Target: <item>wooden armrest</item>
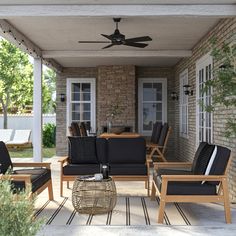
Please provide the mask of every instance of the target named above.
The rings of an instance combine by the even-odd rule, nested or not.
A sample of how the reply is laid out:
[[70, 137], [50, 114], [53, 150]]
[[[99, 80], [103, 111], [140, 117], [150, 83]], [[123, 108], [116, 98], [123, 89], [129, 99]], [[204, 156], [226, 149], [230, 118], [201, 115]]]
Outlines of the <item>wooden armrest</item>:
[[19, 181], [24, 181], [26, 185], [27, 184], [31, 184], [31, 175], [29, 175], [23, 174], [25, 175], [21, 174], [13, 175], [15, 174], [11, 175], [2, 175], [1, 174], [0, 179], [10, 180]]
[[59, 157], [61, 158], [57, 161], [62, 163], [60, 164], [64, 164], [63, 163], [67, 162], [69, 157], [67, 156], [63, 156], [65, 157]]
[[13, 163], [13, 167], [47, 167], [45, 168], [50, 169], [50, 167], [51, 163], [37, 163], [31, 162], [33, 163]]
[[172, 167], [180, 168], [184, 167], [187, 168], [192, 167], [192, 162], [155, 162], [153, 163], [154, 165], [154, 169], [159, 170], [157, 169], [164, 168], [174, 168]]
[[162, 181], [188, 181], [192, 182], [207, 181], [221, 181], [225, 178], [227, 178], [226, 175], [162, 175]]
[[163, 146], [159, 146], [159, 145], [154, 143], [150, 143], [145, 145], [149, 148], [163, 148]]

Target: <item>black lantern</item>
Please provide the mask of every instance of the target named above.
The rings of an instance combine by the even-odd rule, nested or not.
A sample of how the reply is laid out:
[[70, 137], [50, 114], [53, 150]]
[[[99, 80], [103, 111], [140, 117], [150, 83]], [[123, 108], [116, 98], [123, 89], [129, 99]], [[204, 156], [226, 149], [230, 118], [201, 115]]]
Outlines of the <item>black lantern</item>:
[[65, 94], [61, 93], [60, 96], [61, 103], [62, 102], [66, 101], [65, 100]]
[[190, 96], [194, 95], [193, 94], [193, 90], [189, 89], [192, 87], [189, 85], [185, 85], [183, 86], [184, 88], [184, 94]]

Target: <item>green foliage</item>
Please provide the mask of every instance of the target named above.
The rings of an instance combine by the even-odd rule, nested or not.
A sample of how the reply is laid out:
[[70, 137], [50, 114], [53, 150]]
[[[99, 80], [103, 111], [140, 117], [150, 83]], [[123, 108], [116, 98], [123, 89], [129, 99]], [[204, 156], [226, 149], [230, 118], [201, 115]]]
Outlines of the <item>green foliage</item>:
[[55, 125], [51, 123], [48, 123], [44, 125], [43, 130], [43, 146], [46, 147], [50, 148], [55, 146], [55, 137], [56, 127]]
[[11, 190], [10, 180], [0, 180], [0, 214], [1, 218], [0, 223], [0, 236], [31, 236], [35, 235], [41, 228], [44, 221], [43, 219], [37, 220], [34, 217], [34, 208], [35, 198], [31, 199], [28, 198], [30, 192], [24, 191], [21, 192], [16, 196]]
[[[214, 79], [207, 81], [202, 92], [205, 93], [211, 89], [214, 91], [212, 97], [212, 104], [205, 107], [205, 111], [211, 112], [215, 111], [215, 110], [218, 105], [222, 105], [226, 108], [231, 109], [235, 109], [236, 105], [236, 35], [233, 35], [229, 41], [225, 42], [220, 46], [216, 38], [211, 38], [212, 51], [211, 56], [212, 54], [214, 60], [213, 77]], [[232, 137], [236, 136], [236, 118], [232, 111], [231, 115], [228, 115], [227, 119], [225, 137]]]

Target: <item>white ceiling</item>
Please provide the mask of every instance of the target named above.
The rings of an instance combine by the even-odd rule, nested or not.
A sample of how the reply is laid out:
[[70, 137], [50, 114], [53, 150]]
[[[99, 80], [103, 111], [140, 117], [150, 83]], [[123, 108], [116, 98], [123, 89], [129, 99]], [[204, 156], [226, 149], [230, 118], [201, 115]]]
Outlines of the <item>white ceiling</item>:
[[36, 4], [34, 5], [43, 4], [229, 4], [236, 3], [236, 1], [234, 0], [0, 0], [0, 5], [11, 5], [20, 4], [18, 5], [25, 4], [31, 4], [29, 5]]
[[[99, 34], [113, 34], [115, 25], [112, 19], [107, 17], [15, 17], [13, 18], [8, 18], [8, 22], [21, 32], [44, 51], [78, 51], [78, 53], [72, 57], [65, 54], [61, 57], [55, 56], [55, 60], [63, 67], [75, 67], [86, 66], [88, 67], [100, 65], [117, 64], [132, 64], [142, 66], [172, 66], [176, 64], [180, 58], [178, 57], [119, 57], [93, 57], [80, 56], [79, 50], [100, 51], [105, 44], [79, 44], [78, 40], [107, 40]], [[121, 20], [119, 27], [121, 33], [125, 34], [126, 38], [142, 36], [148, 35], [153, 39], [145, 49], [140, 49], [124, 46], [115, 46], [105, 50], [108, 51], [139, 50], [151, 51], [162, 50], [189, 50], [218, 22], [219, 18], [189, 17], [126, 17]]]

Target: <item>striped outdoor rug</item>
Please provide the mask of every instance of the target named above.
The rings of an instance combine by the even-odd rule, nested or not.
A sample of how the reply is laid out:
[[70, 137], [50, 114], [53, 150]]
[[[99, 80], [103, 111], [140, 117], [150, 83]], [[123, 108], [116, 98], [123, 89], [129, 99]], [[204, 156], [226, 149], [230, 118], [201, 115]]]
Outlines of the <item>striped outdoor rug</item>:
[[[116, 206], [113, 211], [106, 214], [98, 215], [78, 214], [74, 209], [72, 205], [71, 199], [67, 197], [63, 198], [59, 201], [47, 201], [43, 203], [41, 200], [38, 205], [35, 213], [35, 217], [45, 217], [47, 225], [128, 225], [157, 225], [157, 214], [159, 206], [159, 200], [157, 197], [155, 201], [151, 201], [150, 198], [144, 197], [117, 197], [117, 202]], [[164, 218], [164, 223], [167, 225], [192, 225], [191, 218], [188, 213], [187, 214], [177, 202], [172, 204], [167, 204], [165, 213]]]

